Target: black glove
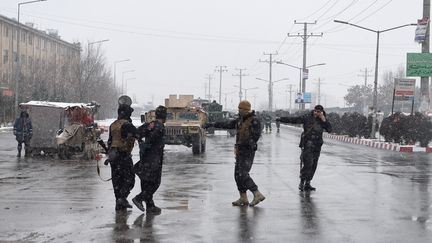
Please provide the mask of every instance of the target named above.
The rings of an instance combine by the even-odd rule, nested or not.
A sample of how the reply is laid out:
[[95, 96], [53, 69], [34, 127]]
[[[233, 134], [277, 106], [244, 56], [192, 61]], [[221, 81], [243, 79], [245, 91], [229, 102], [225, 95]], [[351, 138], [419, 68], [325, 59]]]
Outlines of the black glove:
[[107, 166], [110, 162], [109, 158], [108, 160], [107, 158], [104, 163], [105, 166]]
[[275, 119], [276, 122], [280, 122], [280, 118], [279, 117]]

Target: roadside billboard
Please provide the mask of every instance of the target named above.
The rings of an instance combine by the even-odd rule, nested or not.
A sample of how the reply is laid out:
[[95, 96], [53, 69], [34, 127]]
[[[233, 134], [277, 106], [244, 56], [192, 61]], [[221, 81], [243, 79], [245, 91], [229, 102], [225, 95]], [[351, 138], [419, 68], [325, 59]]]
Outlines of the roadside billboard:
[[397, 78], [395, 78], [395, 89], [394, 93], [395, 99], [400, 100], [410, 100], [414, 98], [415, 86], [415, 79]]
[[406, 76], [409, 77], [428, 77], [432, 76], [432, 54], [430, 53], [407, 53], [407, 63]]

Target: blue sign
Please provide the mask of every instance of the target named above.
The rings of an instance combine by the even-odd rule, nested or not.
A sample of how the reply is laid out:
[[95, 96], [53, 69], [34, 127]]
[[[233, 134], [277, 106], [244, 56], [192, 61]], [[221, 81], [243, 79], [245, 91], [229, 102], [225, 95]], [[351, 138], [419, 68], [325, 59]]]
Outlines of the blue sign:
[[303, 95], [303, 102], [306, 103], [311, 103], [312, 97], [311, 93], [309, 92], [305, 92]]

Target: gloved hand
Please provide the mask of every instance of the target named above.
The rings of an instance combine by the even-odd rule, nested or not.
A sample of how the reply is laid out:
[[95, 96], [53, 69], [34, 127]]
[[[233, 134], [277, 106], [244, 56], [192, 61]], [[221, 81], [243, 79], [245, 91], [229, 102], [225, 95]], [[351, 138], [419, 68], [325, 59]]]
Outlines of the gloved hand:
[[276, 122], [280, 122], [280, 117], [277, 117], [275, 120]]
[[109, 158], [108, 160], [107, 158], [104, 162], [104, 165], [107, 166], [110, 162]]

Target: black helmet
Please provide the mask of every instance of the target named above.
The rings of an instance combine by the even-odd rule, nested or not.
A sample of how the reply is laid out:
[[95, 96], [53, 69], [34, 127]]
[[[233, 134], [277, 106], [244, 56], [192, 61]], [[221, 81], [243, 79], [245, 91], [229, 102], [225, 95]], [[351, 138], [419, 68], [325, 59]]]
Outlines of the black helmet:
[[164, 106], [158, 106], [155, 111], [156, 119], [166, 119], [167, 115], [167, 108]]
[[134, 109], [132, 108], [128, 105], [127, 105], [121, 104], [123, 105], [119, 105], [118, 110], [118, 114], [119, 118], [130, 118], [131, 115], [134, 110]]

